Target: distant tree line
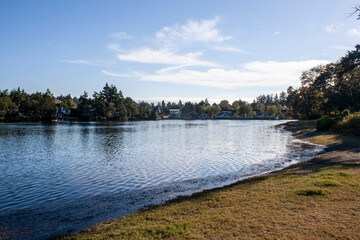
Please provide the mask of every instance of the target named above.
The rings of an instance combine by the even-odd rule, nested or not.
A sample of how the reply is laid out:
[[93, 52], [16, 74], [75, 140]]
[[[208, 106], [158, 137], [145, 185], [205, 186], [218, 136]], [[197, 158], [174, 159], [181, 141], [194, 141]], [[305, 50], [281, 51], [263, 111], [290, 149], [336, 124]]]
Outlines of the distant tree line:
[[[147, 103], [143, 101], [135, 102], [131, 97], [124, 97], [122, 93], [113, 85], [106, 84], [100, 92], [94, 92], [91, 98], [86, 91], [79, 98], [69, 95], [61, 95], [55, 98], [49, 89], [44, 93], [38, 92], [31, 94], [27, 93], [19, 88], [13, 90], [9, 92], [8, 90], [0, 91], [0, 121], [46, 121], [62, 117], [71, 119], [92, 120], [135, 121], [142, 120], [155, 120], [163, 118], [200, 119], [216, 118], [223, 112], [227, 113], [229, 118], [241, 117], [251, 118], [260, 114], [265, 114], [270, 117], [280, 116], [286, 103], [286, 93], [283, 92], [279, 95], [260, 95], [251, 104], [245, 101], [237, 100], [230, 104], [227, 100], [223, 100], [219, 103], [210, 104], [208, 100], [206, 99], [197, 103], [187, 102], [183, 104], [180, 99], [178, 103], [170, 102]], [[169, 113], [171, 109], [179, 109], [179, 115], [173, 116]]]
[[0, 91], [0, 120], [3, 121], [16, 121], [24, 119], [30, 120], [48, 120], [52, 119], [57, 110], [55, 103], [55, 99], [52, 93], [48, 90], [44, 93], [38, 92], [31, 94], [27, 93], [19, 88], [8, 93], [8, 90]]
[[29, 94], [19, 88], [9, 92], [8, 90], [0, 91], [0, 121], [46, 121], [58, 118], [62, 110], [70, 110], [67, 117], [78, 118], [84, 120], [106, 120], [129, 121], [157, 119], [150, 104], [143, 102], [137, 103], [129, 97], [124, 97], [121, 91], [118, 91], [115, 86], [106, 84], [101, 92], [94, 92], [93, 99], [89, 97], [86, 91], [80, 98], [74, 97], [73, 99], [70, 95], [62, 96], [55, 98], [49, 89], [44, 93], [38, 92]]

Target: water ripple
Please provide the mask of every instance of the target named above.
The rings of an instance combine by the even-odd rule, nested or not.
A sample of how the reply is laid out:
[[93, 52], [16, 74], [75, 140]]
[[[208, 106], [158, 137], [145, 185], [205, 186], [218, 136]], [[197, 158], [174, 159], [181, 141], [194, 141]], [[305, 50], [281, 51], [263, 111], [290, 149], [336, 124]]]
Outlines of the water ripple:
[[36, 239], [47, 236], [51, 233], [58, 233], [73, 228], [77, 229], [96, 222], [128, 213], [150, 204], [159, 203], [179, 195], [187, 194], [232, 183], [244, 178], [282, 168], [294, 162], [307, 160], [315, 153], [322, 150], [321, 146], [311, 146], [293, 139], [289, 133], [274, 127], [280, 121], [153, 121], [151, 122], [119, 123], [70, 123], [66, 122], [53, 125], [29, 124], [0, 124], [0, 211], [0, 229], [8, 229], [12, 231], [24, 228], [33, 229], [22, 238]]

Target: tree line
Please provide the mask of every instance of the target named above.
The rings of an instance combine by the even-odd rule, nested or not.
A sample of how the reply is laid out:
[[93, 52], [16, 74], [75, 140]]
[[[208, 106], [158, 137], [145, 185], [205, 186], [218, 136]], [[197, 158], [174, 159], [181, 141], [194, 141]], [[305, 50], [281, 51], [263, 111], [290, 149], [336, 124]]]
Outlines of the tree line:
[[343, 111], [347, 110], [351, 112], [356, 112], [360, 110], [360, 45], [356, 45], [354, 50], [349, 51], [335, 63], [330, 63], [326, 65], [320, 65], [303, 72], [300, 78], [301, 87], [297, 88], [293, 88], [291, 85], [287, 90], [287, 104], [292, 110], [295, 117], [297, 116], [302, 119], [315, 119], [324, 115], [335, 116], [339, 116]]
[[[10, 91], [6, 90], [0, 91], [0, 121], [46, 121], [58, 118], [63, 110], [69, 110], [66, 117], [84, 120], [103, 120], [124, 121], [155, 120], [163, 118], [201, 119], [214, 118], [224, 111], [231, 117], [240, 116], [250, 118], [258, 114], [267, 114], [268, 117], [282, 115], [282, 109], [286, 103], [286, 93], [283, 92], [279, 95], [260, 95], [251, 104], [240, 99], [231, 103], [226, 100], [216, 103], [210, 104], [208, 99], [203, 100], [198, 103], [187, 102], [183, 103], [180, 99], [178, 103], [172, 102], [168, 102], [148, 103], [143, 101], [135, 102], [132, 98], [123, 96], [122, 92], [117, 89], [115, 85], [110, 85], [106, 83], [102, 90], [93, 94], [91, 98], [86, 91], [79, 97], [73, 97], [69, 94], [55, 97], [49, 89], [44, 93], [38, 92], [31, 94], [27, 93], [19, 88]], [[179, 115], [171, 116], [170, 109], [179, 109]]]

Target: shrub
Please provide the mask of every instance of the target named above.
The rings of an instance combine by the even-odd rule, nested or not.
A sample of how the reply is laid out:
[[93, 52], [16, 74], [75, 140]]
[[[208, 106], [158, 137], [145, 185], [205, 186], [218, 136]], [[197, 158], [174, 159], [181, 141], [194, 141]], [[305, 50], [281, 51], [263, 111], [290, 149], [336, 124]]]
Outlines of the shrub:
[[360, 112], [356, 112], [352, 114], [350, 114], [341, 121], [337, 126], [337, 130], [344, 133], [348, 134], [352, 134], [358, 136], [360, 136]]
[[319, 119], [317, 120], [316, 125], [316, 130], [319, 131], [329, 131], [331, 127], [335, 124], [335, 121], [333, 119], [326, 115], [323, 116]]

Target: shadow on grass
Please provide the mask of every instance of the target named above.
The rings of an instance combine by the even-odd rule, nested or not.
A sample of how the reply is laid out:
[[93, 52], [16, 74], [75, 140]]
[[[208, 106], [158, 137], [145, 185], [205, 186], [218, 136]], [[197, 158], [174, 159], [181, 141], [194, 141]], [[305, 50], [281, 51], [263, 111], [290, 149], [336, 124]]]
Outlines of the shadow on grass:
[[304, 190], [301, 190], [295, 191], [295, 194], [301, 196], [324, 196], [325, 194], [326, 193], [322, 190], [320, 189], [308, 189]]

